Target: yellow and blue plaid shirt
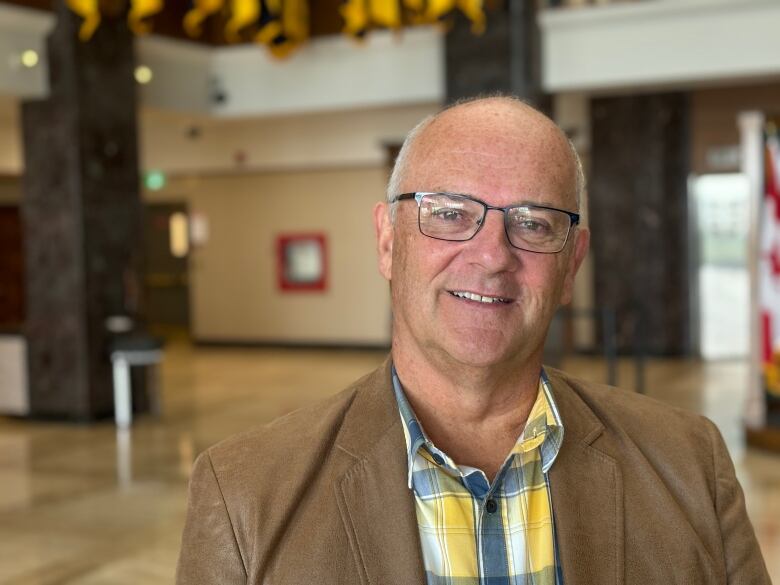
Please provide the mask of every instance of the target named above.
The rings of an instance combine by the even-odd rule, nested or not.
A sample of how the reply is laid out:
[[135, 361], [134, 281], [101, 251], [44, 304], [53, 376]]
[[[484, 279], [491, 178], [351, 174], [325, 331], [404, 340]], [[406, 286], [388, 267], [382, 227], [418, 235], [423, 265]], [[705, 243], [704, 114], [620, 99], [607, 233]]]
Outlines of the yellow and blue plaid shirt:
[[524, 429], [491, 485], [481, 470], [457, 464], [428, 439], [407, 400], [400, 382], [393, 367], [393, 385], [403, 425], [408, 455], [409, 487], [414, 493], [422, 553], [428, 585], [562, 585], [563, 581], [557, 557], [548, 473], [558, 454], [563, 438], [563, 427], [545, 372], [541, 372], [538, 394]]

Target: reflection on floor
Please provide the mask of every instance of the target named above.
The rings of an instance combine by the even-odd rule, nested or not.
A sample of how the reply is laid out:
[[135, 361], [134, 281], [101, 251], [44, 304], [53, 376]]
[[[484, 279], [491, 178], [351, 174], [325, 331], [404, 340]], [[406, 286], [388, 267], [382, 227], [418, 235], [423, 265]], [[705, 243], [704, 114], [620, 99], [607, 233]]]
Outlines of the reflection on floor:
[[[117, 434], [110, 421], [90, 427], [0, 419], [0, 583], [9, 585], [84, 584], [168, 584], [172, 583], [184, 511], [187, 479], [193, 457], [207, 446], [242, 429], [268, 421], [288, 411], [336, 391], [383, 360], [382, 352], [204, 349], [177, 343], [168, 347], [162, 370], [162, 418], [141, 417], [127, 435]], [[774, 580], [780, 583], [780, 456], [743, 450], [739, 412], [746, 371], [741, 363], [729, 362], [706, 365], [697, 362], [665, 360], [648, 362], [646, 372], [648, 393], [660, 399], [704, 413], [718, 422], [738, 462], [738, 469], [748, 496], [748, 506]], [[599, 360], [580, 358], [566, 362], [566, 369], [597, 381], [607, 376]], [[621, 363], [619, 380], [629, 388], [633, 385], [632, 363]]]

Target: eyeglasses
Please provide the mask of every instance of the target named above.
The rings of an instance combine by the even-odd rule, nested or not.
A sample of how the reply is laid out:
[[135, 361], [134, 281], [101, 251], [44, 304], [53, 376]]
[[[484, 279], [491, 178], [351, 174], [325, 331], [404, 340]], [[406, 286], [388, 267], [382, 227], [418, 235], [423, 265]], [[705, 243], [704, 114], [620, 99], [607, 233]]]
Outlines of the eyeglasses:
[[436, 239], [450, 241], [466, 241], [472, 239], [483, 226], [487, 211], [496, 210], [504, 213], [504, 227], [509, 242], [513, 247], [530, 252], [551, 254], [560, 252], [564, 248], [571, 230], [580, 220], [580, 214], [554, 208], [524, 203], [502, 207], [492, 206], [471, 196], [449, 193], [415, 192], [401, 194], [392, 199], [392, 202], [414, 199], [418, 205], [418, 227], [423, 235]]

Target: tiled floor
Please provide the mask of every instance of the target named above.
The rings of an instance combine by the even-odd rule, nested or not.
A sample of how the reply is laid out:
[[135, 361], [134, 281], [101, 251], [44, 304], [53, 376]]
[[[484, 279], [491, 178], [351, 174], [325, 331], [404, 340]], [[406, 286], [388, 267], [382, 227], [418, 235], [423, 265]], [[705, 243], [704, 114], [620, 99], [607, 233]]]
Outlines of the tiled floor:
[[[382, 352], [204, 349], [174, 342], [168, 349], [162, 371], [162, 418], [142, 417], [128, 434], [117, 433], [110, 422], [87, 426], [31, 422], [0, 418], [0, 583], [10, 585], [77, 584], [81, 585], [164, 584], [172, 583], [184, 511], [187, 479], [193, 457], [205, 447], [237, 431], [272, 419], [290, 410], [334, 392], [382, 361]], [[647, 364], [646, 387], [654, 397], [705, 413], [719, 424], [738, 462], [739, 473], [747, 492], [749, 509], [774, 580], [780, 583], [780, 456], [744, 450], [741, 438], [740, 406], [746, 371], [738, 361], [705, 365], [691, 361], [654, 361]], [[604, 379], [604, 366], [592, 359], [575, 359], [565, 363], [568, 370], [593, 379]], [[633, 385], [632, 363], [621, 363], [619, 380], [629, 387]]]

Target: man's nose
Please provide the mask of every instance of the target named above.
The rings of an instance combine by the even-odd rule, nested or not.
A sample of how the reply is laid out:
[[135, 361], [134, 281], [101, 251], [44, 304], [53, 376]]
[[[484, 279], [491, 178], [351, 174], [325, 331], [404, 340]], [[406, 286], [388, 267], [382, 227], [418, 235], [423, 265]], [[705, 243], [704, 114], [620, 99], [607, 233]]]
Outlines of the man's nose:
[[497, 210], [488, 210], [483, 221], [483, 225], [471, 242], [475, 256], [475, 261], [483, 266], [488, 270], [492, 272], [512, 271], [517, 267], [518, 257], [507, 238], [504, 225], [504, 212]]

